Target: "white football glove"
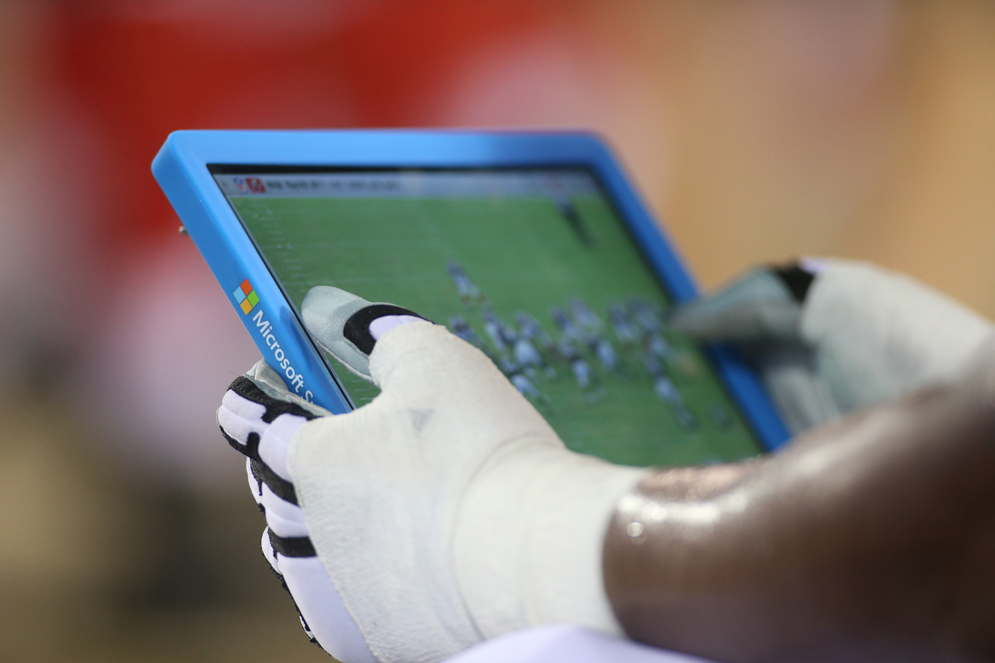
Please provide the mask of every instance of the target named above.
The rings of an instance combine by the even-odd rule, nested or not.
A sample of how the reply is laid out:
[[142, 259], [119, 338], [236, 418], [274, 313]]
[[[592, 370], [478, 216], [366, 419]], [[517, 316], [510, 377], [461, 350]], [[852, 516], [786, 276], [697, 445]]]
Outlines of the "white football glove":
[[862, 263], [839, 260], [806, 260], [786, 267], [757, 269], [711, 295], [679, 308], [670, 320], [675, 327], [703, 341], [735, 343], [757, 366], [773, 399], [791, 429], [796, 432], [860, 408], [897, 397], [923, 387], [949, 381], [965, 370], [971, 357], [993, 330], [992, 323], [955, 301], [903, 275]]
[[250, 484], [266, 515], [263, 551], [294, 597], [309, 635], [331, 654], [345, 663], [438, 661], [489, 637], [534, 625], [567, 622], [611, 633], [621, 633], [602, 586], [601, 554], [605, 531], [617, 499], [646, 472], [569, 452], [549, 425], [483, 353], [439, 327], [391, 305], [371, 304], [335, 288], [315, 287], [302, 306], [305, 321], [321, 345], [359, 375], [368, 376], [383, 390], [369, 405], [336, 417], [290, 393], [274, 371], [262, 362], [232, 384], [218, 413], [220, 427], [232, 446], [249, 457]]

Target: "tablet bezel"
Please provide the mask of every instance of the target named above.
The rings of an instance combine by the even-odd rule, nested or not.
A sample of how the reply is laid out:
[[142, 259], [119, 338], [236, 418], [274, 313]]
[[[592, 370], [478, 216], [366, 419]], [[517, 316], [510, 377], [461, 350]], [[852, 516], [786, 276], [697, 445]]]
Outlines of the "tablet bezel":
[[[353, 131], [179, 131], [171, 134], [152, 163], [153, 173], [265, 358], [281, 372], [291, 389], [337, 414], [352, 410], [349, 400], [299, 319], [208, 168], [208, 164], [372, 169], [376, 168], [535, 168], [580, 167], [593, 171], [656, 276], [676, 304], [696, 297], [698, 290], [690, 274], [605, 144], [593, 134], [569, 132], [479, 132], [388, 130]], [[790, 436], [756, 376], [726, 347], [711, 347], [706, 349], [720, 378], [767, 451], [780, 447]], [[232, 293], [247, 278], [261, 301], [248, 315], [242, 312]], [[298, 380], [290, 384], [290, 368]], [[274, 344], [284, 357], [278, 361]]]

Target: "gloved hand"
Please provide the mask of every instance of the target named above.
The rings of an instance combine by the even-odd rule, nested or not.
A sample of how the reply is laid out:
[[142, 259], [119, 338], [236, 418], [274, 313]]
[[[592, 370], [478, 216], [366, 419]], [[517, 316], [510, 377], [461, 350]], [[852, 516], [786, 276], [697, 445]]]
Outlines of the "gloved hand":
[[334, 288], [318, 287], [309, 293], [302, 306], [305, 323], [321, 345], [359, 375], [370, 378], [382, 391], [369, 405], [336, 417], [294, 396], [263, 361], [232, 384], [218, 413], [219, 425], [232, 446], [249, 457], [250, 483], [268, 523], [262, 550], [293, 596], [310, 636], [345, 663], [437, 661], [489, 637], [538, 624], [568, 622], [612, 633], [621, 633], [603, 589], [601, 559], [604, 534], [618, 497], [646, 474], [643, 470], [621, 467], [568, 451], [548, 424], [483, 353], [439, 327], [395, 307], [369, 303]]
[[738, 345], [747, 359], [755, 363], [774, 401], [794, 433], [851, 411], [895, 398], [928, 385], [949, 382], [966, 369], [972, 355], [993, 331], [992, 323], [962, 305], [908, 277], [867, 264], [840, 260], [807, 260], [793, 266], [756, 269], [715, 293], [677, 309], [670, 321], [678, 329], [706, 342], [728, 342]]

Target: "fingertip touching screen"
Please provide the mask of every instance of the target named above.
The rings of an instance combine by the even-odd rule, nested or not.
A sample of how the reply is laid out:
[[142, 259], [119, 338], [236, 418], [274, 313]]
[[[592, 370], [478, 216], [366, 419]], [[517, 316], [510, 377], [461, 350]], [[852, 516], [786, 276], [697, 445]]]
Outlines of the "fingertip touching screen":
[[[307, 292], [316, 285], [334, 285], [374, 302], [390, 302], [413, 310], [480, 348], [547, 419], [570, 449], [631, 465], [681, 465], [729, 461], [760, 453], [761, 446], [703, 352], [666, 324], [672, 299], [655, 275], [592, 171], [580, 167], [503, 169], [364, 169], [214, 164], [208, 168], [297, 313]], [[378, 390], [325, 358], [356, 407], [371, 401]]]

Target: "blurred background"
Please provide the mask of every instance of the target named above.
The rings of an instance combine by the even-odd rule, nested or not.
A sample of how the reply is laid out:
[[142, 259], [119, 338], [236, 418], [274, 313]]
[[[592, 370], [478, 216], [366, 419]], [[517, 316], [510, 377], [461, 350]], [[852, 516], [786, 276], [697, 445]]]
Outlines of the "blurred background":
[[292, 606], [257, 550], [263, 522], [245, 488], [243, 465], [218, 434], [213, 413], [227, 384], [258, 358], [241, 325], [150, 174], [150, 162], [169, 132], [193, 128], [475, 127], [585, 127], [608, 138], [704, 286], [712, 287], [754, 264], [806, 255], [864, 258], [911, 274], [995, 317], [995, 4], [981, 0], [647, 0], [470, 2], [455, 0], [91, 0], [0, 0], [0, 375], [0, 661], [196, 661], [331, 660], [303, 636]]

